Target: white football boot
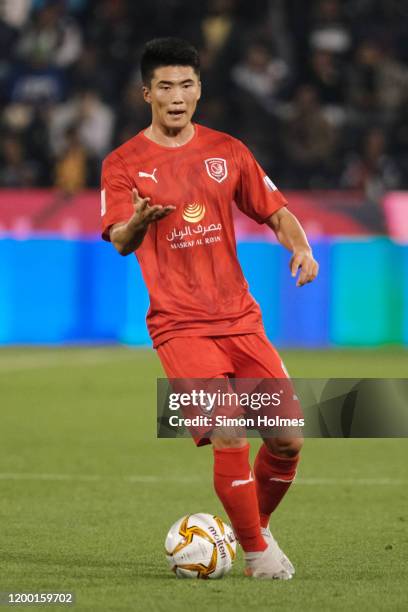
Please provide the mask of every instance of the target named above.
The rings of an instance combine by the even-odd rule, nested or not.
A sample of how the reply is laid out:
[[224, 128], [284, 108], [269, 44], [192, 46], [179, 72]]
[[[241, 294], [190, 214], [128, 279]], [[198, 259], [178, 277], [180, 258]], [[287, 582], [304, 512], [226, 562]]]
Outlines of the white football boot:
[[265, 528], [261, 528], [261, 532], [264, 538], [264, 539], [275, 558], [280, 561], [280, 562], [285, 569], [290, 575], [291, 578], [295, 573], [295, 569], [293, 565], [286, 555], [283, 552], [274, 538], [271, 532], [269, 527]]
[[244, 571], [245, 575], [255, 578], [288, 580], [292, 578], [292, 575], [286, 569], [274, 550], [268, 545], [264, 551], [258, 552], [253, 552], [245, 553], [245, 562], [246, 566]]

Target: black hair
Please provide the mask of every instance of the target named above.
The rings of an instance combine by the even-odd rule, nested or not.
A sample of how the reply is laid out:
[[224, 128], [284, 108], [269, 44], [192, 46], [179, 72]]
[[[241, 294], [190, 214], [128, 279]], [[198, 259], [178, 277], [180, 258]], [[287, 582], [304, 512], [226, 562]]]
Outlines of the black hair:
[[200, 64], [199, 55], [197, 49], [187, 41], [179, 38], [171, 37], [165, 38], [158, 38], [151, 40], [145, 44], [142, 54], [141, 61], [141, 72], [144, 85], [149, 86], [155, 69], [164, 66], [191, 66], [198, 77], [200, 73]]

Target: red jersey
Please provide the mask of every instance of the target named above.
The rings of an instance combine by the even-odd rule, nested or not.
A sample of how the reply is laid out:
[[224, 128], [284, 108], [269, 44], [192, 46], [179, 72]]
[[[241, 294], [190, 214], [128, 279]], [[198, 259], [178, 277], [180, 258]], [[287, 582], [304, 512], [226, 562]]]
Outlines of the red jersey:
[[263, 328], [259, 306], [250, 294], [237, 257], [235, 236], [231, 206], [233, 202], [247, 215], [261, 224], [287, 202], [242, 142], [224, 133], [195, 124], [195, 134], [189, 142], [178, 147], [162, 146], [150, 140], [141, 132], [108, 155], [103, 164], [102, 179], [102, 214], [103, 238], [108, 241], [110, 226], [128, 220], [133, 214], [132, 189], [136, 187], [140, 196], [152, 198], [150, 204], [173, 205], [177, 208], [166, 218], [150, 224], [142, 244], [136, 253], [150, 297], [150, 306], [147, 316], [147, 325], [155, 347], [172, 337], [181, 336], [219, 336], [261, 332]]

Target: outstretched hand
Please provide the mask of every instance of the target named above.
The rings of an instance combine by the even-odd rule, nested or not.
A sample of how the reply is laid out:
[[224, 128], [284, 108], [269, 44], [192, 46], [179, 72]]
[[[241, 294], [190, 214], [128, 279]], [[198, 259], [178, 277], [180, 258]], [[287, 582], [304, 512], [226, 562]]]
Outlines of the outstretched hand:
[[289, 265], [291, 271], [292, 277], [296, 277], [296, 276], [300, 268], [301, 271], [295, 285], [299, 287], [311, 282], [317, 277], [319, 266], [312, 253], [310, 250], [304, 249], [306, 250], [294, 250]]
[[149, 205], [150, 197], [142, 198], [135, 187], [132, 191], [132, 202], [134, 209], [134, 214], [132, 220], [135, 224], [135, 225], [146, 226], [167, 216], [177, 209], [172, 205], [155, 205], [151, 206]]

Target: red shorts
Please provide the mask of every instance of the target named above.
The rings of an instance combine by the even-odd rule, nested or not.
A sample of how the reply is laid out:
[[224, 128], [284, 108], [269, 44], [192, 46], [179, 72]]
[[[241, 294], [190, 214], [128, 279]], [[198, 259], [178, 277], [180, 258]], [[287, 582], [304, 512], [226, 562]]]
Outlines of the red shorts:
[[278, 353], [268, 339], [265, 334], [250, 334], [212, 337], [176, 337], [166, 341], [157, 348], [158, 355], [168, 378], [217, 378], [224, 377], [247, 378], [286, 378], [288, 374]]
[[[268, 339], [265, 334], [256, 333], [250, 334], [210, 337], [176, 337], [166, 341], [156, 349], [168, 379], [217, 379], [224, 378], [247, 379], [288, 379], [288, 374], [278, 353]], [[199, 435], [195, 432], [193, 436], [197, 445], [201, 446], [210, 442], [208, 437], [203, 430]], [[298, 407], [293, 409], [289, 407], [294, 417], [299, 415]]]

